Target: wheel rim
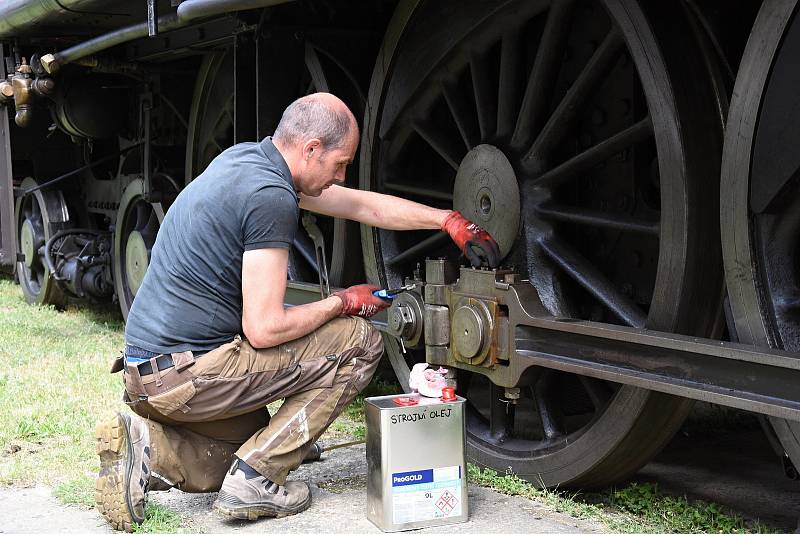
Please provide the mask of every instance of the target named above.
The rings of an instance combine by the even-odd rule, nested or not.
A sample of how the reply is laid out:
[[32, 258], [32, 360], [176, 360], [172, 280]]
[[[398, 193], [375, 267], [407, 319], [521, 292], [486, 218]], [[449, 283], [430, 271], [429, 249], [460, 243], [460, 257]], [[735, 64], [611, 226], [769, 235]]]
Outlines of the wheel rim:
[[[19, 198], [16, 203], [15, 214], [17, 229], [18, 250], [24, 255], [24, 261], [17, 261], [17, 271], [24, 298], [30, 303], [61, 306], [64, 302], [64, 293], [50, 275], [50, 271], [44, 258], [44, 245], [51, 236], [64, 227], [69, 218], [65, 200], [59, 191], [39, 190]], [[21, 185], [21, 189], [29, 189], [36, 186], [37, 182], [32, 178], [26, 178]]]
[[[797, 1], [766, 1], [759, 12], [742, 59], [739, 76], [733, 94], [726, 133], [722, 165], [721, 210], [721, 226], [726, 278], [733, 321], [732, 329], [741, 342], [800, 352], [800, 322], [797, 318], [796, 297], [800, 291], [800, 279], [796, 265], [800, 224], [800, 206], [796, 187], [792, 179], [800, 165], [796, 152], [798, 111], [796, 107], [796, 91], [800, 81], [795, 72], [796, 55], [800, 52], [800, 24]], [[794, 465], [800, 465], [800, 423], [770, 417], [773, 428]]]
[[116, 293], [124, 319], [126, 319], [149, 265], [152, 249], [165, 212], [159, 203], [148, 203], [143, 196], [144, 180], [138, 179], [131, 182], [125, 189], [121, 198], [115, 227], [114, 256], [114, 277]]
[[[205, 169], [213, 158], [234, 143], [233, 118], [234, 109], [233, 90], [233, 51], [209, 54], [201, 67], [192, 107], [187, 146], [187, 183]], [[306, 41], [303, 47], [304, 67], [290, 95], [282, 94], [265, 100], [275, 108], [270, 114], [280, 118], [280, 112], [295, 98], [314, 92], [331, 92], [341, 97], [359, 119], [363, 115], [364, 99], [354, 78], [340, 62], [330, 54]], [[325, 239], [330, 283], [334, 286], [347, 286], [363, 278], [362, 265], [353, 261], [360, 249], [358, 226], [348, 221], [318, 215], [316, 219]], [[312, 282], [317, 282], [319, 278], [314, 244], [303, 229], [297, 232], [294, 245], [290, 250], [288, 276], [290, 280]], [[354, 164], [348, 171], [346, 182], [351, 186], [356, 186], [358, 179]]]
[[[662, 89], [665, 79], [676, 76], [676, 62], [666, 65], [646, 17], [633, 2], [587, 3], [507, 2], [490, 7], [485, 3], [424, 3], [394, 16], [373, 81], [368, 108], [377, 112], [367, 117], [362, 156], [361, 188], [399, 194], [447, 208], [453, 205], [498, 233], [506, 264], [515, 266], [535, 286], [550, 313], [650, 328], [708, 335], [717, 311], [714, 305], [692, 310], [689, 293], [699, 291], [718, 304], [721, 285], [702, 288], [700, 274], [712, 277], [718, 265], [712, 257], [698, 272], [687, 266], [699, 253], [688, 233], [687, 220], [693, 219], [700, 238], [714, 239], [716, 224], [699, 210], [697, 172], [707, 164], [689, 159], [683, 146], [699, 132], [677, 132], [686, 103]], [[471, 459], [548, 484], [601, 485], [623, 477], [639, 467], [672, 435], [689, 406], [684, 400], [537, 369], [533, 387], [525, 389], [515, 410], [502, 400], [502, 390], [470, 372], [459, 372], [459, 391], [469, 398], [468, 438]], [[365, 229], [363, 240], [369, 278], [390, 287], [399, 283], [424, 256], [458, 256], [444, 234], [387, 232]], [[409, 362], [391, 342], [386, 349], [399, 376], [406, 375]], [[518, 181], [520, 220], [508, 186]], [[497, 151], [506, 157], [477, 165], [473, 163]], [[698, 99], [716, 97], [705, 87]], [[615, 107], [595, 103], [605, 98], [615, 101]], [[439, 24], [448, 19], [446, 36]], [[677, 15], [658, 12], [676, 22]], [[509, 178], [508, 161], [517, 180]], [[502, 194], [501, 209], [493, 208]]]

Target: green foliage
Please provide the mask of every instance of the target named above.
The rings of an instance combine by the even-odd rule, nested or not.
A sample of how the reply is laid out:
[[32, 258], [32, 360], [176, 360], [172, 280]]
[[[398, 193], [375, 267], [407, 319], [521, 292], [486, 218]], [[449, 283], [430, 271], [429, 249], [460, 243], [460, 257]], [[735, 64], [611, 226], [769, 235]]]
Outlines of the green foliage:
[[[94, 441], [94, 428], [97, 420], [116, 411], [129, 409], [121, 402], [122, 387], [120, 375], [109, 374], [111, 362], [124, 344], [124, 325], [117, 309], [110, 307], [73, 307], [63, 311], [25, 303], [18, 287], [11, 280], [0, 278], [0, 483], [42, 484], [54, 486], [57, 497], [65, 504], [93, 506], [95, 477], [98, 467]], [[399, 392], [398, 385], [384, 380], [375, 380], [332, 426], [332, 431], [322, 437], [323, 441], [333, 442], [364, 437], [363, 397]], [[181, 518], [162, 506], [153, 504], [148, 507], [148, 519], [137, 532], [163, 534], [176, 532]], [[272, 414], [280, 403], [269, 406]]]
[[155, 503], [149, 503], [145, 510], [145, 521], [140, 525], [134, 525], [133, 533], [137, 534], [178, 534], [181, 530], [181, 519], [179, 515], [162, 505]]
[[602, 522], [613, 532], [625, 534], [703, 534], [707, 533], [722, 534], [781, 534], [777, 531], [757, 523], [749, 523], [739, 516], [724, 509], [718, 504], [701, 501], [689, 501], [684, 497], [678, 497], [661, 494], [655, 484], [642, 484], [632, 483], [624, 488], [597, 494], [571, 495], [538, 487], [513, 475], [503, 476], [488, 468], [484, 469], [470, 464], [468, 468], [469, 481], [506, 494], [522, 496], [542, 503], [553, 509], [578, 518], [589, 519]]
[[59, 501], [65, 504], [76, 505], [80, 505], [90, 507], [94, 506], [95, 479], [87, 476], [80, 476], [80, 477], [58, 485], [55, 490], [55, 494]]

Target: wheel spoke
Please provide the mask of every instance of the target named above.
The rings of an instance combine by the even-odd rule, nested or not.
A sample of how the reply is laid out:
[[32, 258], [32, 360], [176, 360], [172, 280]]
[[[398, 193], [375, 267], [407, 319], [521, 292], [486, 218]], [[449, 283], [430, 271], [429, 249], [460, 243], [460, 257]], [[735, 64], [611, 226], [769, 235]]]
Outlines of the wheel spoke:
[[153, 210], [148, 203], [148, 207], [150, 207], [148, 220], [146, 226], [142, 230], [142, 234], [146, 241], [146, 243], [149, 239], [151, 247], [154, 242], [160, 226], [157, 215], [154, 209]]
[[533, 395], [541, 423], [543, 432], [546, 440], [553, 440], [564, 434], [559, 414], [550, 395], [551, 391], [550, 384], [554, 374], [550, 371], [543, 375], [541, 379], [532, 386], [533, 390]]
[[316, 92], [329, 92], [328, 84], [318, 55], [314, 47], [308, 42], [306, 42], [305, 47], [304, 61], [308, 72], [311, 78], [312, 84]]
[[546, 123], [533, 144], [524, 156], [522, 160], [529, 160], [529, 166], [538, 159], [544, 159], [560, 142], [566, 134], [572, 123], [593, 91], [605, 78], [608, 73], [613, 67], [617, 58], [623, 47], [624, 42], [619, 32], [614, 28], [606, 37], [590, 59]]
[[400, 265], [419, 258], [427, 253], [444, 245], [449, 241], [449, 234], [442, 232], [438, 232], [432, 235], [386, 261], [386, 266], [389, 267]]
[[547, 204], [537, 208], [537, 214], [543, 218], [589, 226], [657, 236], [659, 235], [659, 222], [639, 219], [622, 214], [612, 214], [600, 211], [576, 208], [553, 204]]
[[557, 238], [552, 238], [541, 241], [541, 246], [549, 257], [569, 276], [585, 289], [629, 326], [637, 328], [643, 328], [647, 319], [646, 314], [627, 297], [590, 262], [577, 251], [567, 244]]
[[571, 24], [574, 1], [566, 0], [553, 3], [546, 24], [527, 83], [511, 144], [516, 150], [520, 150], [531, 143], [532, 137], [544, 122], [547, 108], [552, 99], [558, 71], [561, 65]]
[[452, 192], [440, 191], [419, 185], [409, 185], [391, 182], [385, 182], [383, 185], [384, 189], [404, 193], [435, 199], [445, 200], [452, 203], [453, 197]]
[[475, 53], [471, 56], [470, 63], [470, 69], [481, 137], [482, 142], [487, 140], [494, 136], [496, 128], [497, 105], [496, 98], [496, 88], [493, 87], [492, 80], [489, 70], [489, 59], [486, 54], [481, 54]]
[[498, 386], [490, 382], [489, 392], [490, 398], [490, 434], [494, 440], [501, 443], [513, 435], [514, 410], [512, 405], [503, 398], [503, 388]]
[[479, 128], [476, 122], [475, 115], [468, 100], [460, 89], [443, 81], [441, 87], [444, 98], [455, 123], [464, 142], [467, 151], [478, 144], [479, 136]]
[[610, 400], [613, 394], [613, 392], [606, 382], [589, 377], [579, 375], [578, 377], [581, 384], [586, 392], [596, 411], [602, 410]]
[[415, 121], [413, 126], [415, 131], [435, 150], [437, 154], [455, 170], [458, 170], [459, 164], [462, 158], [461, 155], [465, 151], [459, 151], [450, 138], [443, 135], [430, 122]]
[[579, 178], [586, 172], [623, 150], [653, 136], [653, 129], [651, 119], [647, 117], [622, 131], [584, 151], [538, 177], [533, 180], [533, 185], [543, 187], [553, 187], [561, 184], [569, 180]]
[[142, 200], [136, 200], [135, 203], [135, 216], [134, 223], [131, 228], [131, 230], [139, 231], [143, 231], [146, 227], [149, 216], [149, 211], [147, 203]]
[[312, 269], [315, 273], [319, 274], [319, 267], [316, 261], [316, 254], [313, 245], [307, 235], [298, 232], [293, 241], [293, 245], [296, 251]]
[[520, 48], [520, 33], [518, 29], [505, 34], [502, 38], [498, 95], [497, 138], [508, 139], [512, 134], [515, 126], [519, 103], [520, 75], [522, 71]]

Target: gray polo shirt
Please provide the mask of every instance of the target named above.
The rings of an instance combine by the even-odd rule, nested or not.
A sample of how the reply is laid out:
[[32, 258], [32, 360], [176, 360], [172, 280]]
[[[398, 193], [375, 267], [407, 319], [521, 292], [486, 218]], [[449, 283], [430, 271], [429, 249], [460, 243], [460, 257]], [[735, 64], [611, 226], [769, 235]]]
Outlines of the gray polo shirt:
[[297, 229], [299, 213], [298, 198], [288, 166], [269, 137], [258, 143], [252, 142], [238, 144], [224, 151], [211, 162], [207, 169], [183, 190], [167, 212], [153, 247], [150, 264], [128, 316], [125, 333], [126, 343], [154, 352], [208, 351], [231, 340], [241, 332], [242, 304], [242, 255], [245, 250], [290, 247]]

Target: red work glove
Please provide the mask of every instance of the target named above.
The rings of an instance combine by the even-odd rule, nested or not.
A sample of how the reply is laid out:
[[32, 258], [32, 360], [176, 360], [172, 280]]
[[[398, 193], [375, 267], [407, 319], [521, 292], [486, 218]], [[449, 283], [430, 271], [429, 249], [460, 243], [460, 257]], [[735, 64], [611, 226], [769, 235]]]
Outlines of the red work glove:
[[463, 217], [460, 212], [454, 211], [443, 220], [441, 229], [449, 234], [453, 240], [474, 267], [479, 267], [486, 262], [491, 268], [496, 268], [501, 260], [499, 246], [487, 231]]
[[364, 284], [350, 287], [332, 294], [342, 299], [343, 305], [342, 314], [350, 315], [354, 315], [366, 318], [370, 317], [380, 311], [389, 307], [392, 303], [373, 295], [373, 292], [379, 290], [379, 286]]

